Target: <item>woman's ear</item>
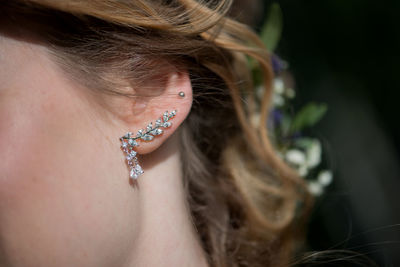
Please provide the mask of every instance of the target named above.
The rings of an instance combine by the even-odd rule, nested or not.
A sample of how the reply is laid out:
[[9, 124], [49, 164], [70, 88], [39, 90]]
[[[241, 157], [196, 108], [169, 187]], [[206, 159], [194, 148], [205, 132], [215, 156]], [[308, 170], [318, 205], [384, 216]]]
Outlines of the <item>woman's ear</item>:
[[[145, 94], [140, 93], [134, 99], [130, 99], [130, 111], [131, 117], [124, 119], [127, 126], [126, 133], [131, 132], [135, 137], [138, 131], [142, 130], [146, 133], [147, 127], [151, 122], [154, 129], [159, 118], [163, 123], [163, 114], [168, 111], [169, 115], [172, 111], [176, 111], [176, 115], [169, 119], [170, 127], [160, 127], [162, 133], [147, 141], [142, 138], [137, 139], [139, 146], [134, 149], [140, 154], [146, 154], [155, 150], [174, 133], [190, 112], [192, 103], [192, 88], [188, 72], [175, 72], [169, 73], [158, 82], [152, 83], [152, 89], [156, 91], [156, 95], [148, 92]], [[146, 91], [152, 90], [147, 87]], [[142, 89], [135, 90], [141, 92]]]

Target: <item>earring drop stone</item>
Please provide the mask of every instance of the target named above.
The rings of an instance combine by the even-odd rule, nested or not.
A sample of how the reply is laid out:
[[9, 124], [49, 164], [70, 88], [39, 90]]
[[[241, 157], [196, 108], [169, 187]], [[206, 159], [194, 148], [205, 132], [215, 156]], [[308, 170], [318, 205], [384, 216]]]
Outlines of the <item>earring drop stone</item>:
[[185, 97], [185, 93], [182, 91], [181, 91], [178, 93], [179, 97], [184, 98]]
[[133, 149], [138, 146], [139, 146], [138, 141], [151, 141], [157, 136], [162, 134], [165, 129], [170, 127], [172, 124], [169, 120], [176, 116], [177, 111], [173, 110], [170, 114], [168, 111], [164, 112], [161, 118], [157, 119], [154, 124], [151, 122], [147, 125], [146, 130], [142, 129], [138, 130], [136, 136], [131, 132], [126, 133], [124, 136], [120, 137], [121, 145], [122, 150], [125, 152], [128, 165], [130, 169], [130, 178], [134, 180], [138, 178], [144, 172], [138, 161], [137, 152]]

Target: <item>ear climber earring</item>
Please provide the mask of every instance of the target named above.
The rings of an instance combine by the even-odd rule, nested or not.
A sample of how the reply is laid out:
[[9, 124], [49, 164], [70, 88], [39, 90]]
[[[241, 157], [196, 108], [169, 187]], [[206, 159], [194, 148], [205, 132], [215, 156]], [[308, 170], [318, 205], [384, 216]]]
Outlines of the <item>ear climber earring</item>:
[[176, 116], [177, 111], [175, 110], [171, 112], [166, 111], [162, 116], [162, 117], [156, 120], [154, 126], [152, 122], [147, 125], [146, 129], [140, 129], [135, 136], [132, 132], [127, 132], [124, 136], [120, 137], [121, 146], [126, 155], [126, 159], [130, 170], [130, 179], [137, 179], [140, 175], [144, 173], [141, 166], [139, 164], [137, 157], [137, 152], [133, 149], [139, 145], [138, 140], [145, 141], [151, 141], [157, 136], [162, 134], [164, 130], [163, 129], [169, 128], [172, 124], [169, 120]]

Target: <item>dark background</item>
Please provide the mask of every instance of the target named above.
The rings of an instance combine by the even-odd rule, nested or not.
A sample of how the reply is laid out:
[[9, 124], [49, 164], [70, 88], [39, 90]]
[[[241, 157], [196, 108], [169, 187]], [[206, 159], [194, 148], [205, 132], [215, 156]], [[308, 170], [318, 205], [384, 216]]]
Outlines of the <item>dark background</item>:
[[[271, 3], [279, 3], [283, 13], [283, 35], [277, 51], [278, 55], [290, 63], [290, 71], [295, 76], [297, 96], [295, 102], [295, 107], [311, 101], [327, 103], [330, 109], [322, 121], [313, 129], [311, 134], [320, 138], [329, 157], [329, 163], [334, 173], [334, 181], [325, 194], [317, 203], [311, 220], [308, 239], [311, 250], [345, 249], [360, 252], [374, 260], [380, 266], [400, 266], [400, 126], [399, 112], [400, 68], [400, 1], [342, 0], [309, 0], [251, 1], [243, 1], [239, 12], [252, 12], [260, 15], [253, 25], [261, 25], [262, 15], [266, 14]], [[348, 266], [339, 264], [334, 266]]]
[[[323, 139], [335, 175], [334, 183], [316, 206], [309, 230], [309, 240], [311, 248], [316, 250], [339, 249], [350, 249], [361, 252], [375, 260], [379, 266], [400, 266], [400, 159], [400, 104], [399, 100], [400, 78], [400, 1], [340, 0], [284, 0], [275, 2], [280, 4], [284, 18], [283, 35], [277, 53], [290, 63], [290, 69], [295, 78], [297, 91], [297, 105], [312, 101], [328, 103], [329, 111], [325, 117], [313, 130], [313, 134]], [[271, 1], [264, 1], [264, 7], [268, 8]]]

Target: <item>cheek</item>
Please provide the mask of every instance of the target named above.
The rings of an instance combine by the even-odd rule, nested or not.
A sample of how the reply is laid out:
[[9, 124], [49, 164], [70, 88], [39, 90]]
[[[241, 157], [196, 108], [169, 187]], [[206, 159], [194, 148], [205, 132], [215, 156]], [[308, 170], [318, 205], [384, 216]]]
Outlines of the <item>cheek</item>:
[[[7, 257], [18, 266], [111, 266], [119, 264], [114, 255], [122, 256], [127, 250], [130, 239], [134, 238], [135, 222], [130, 220], [132, 213], [127, 207], [136, 200], [127, 181], [113, 176], [110, 170], [122, 162], [108, 162], [105, 156], [109, 152], [106, 147], [95, 140], [103, 137], [97, 134], [98, 130], [89, 126], [91, 120], [84, 117], [69, 93], [52, 93], [45, 83], [39, 83], [28, 92], [1, 97], [0, 103], [0, 240]], [[16, 93], [23, 88], [13, 88]]]

